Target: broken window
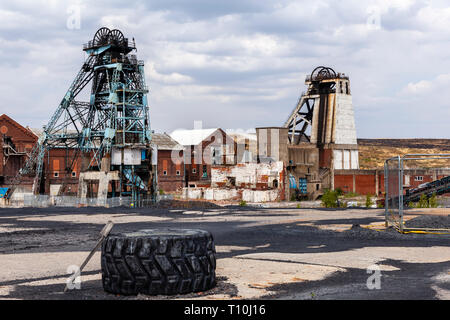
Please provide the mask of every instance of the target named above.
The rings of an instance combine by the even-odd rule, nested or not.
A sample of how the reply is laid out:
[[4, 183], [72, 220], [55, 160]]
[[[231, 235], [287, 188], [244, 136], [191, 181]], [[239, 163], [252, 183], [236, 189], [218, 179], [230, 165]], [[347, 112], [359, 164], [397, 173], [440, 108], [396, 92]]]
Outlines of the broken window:
[[278, 181], [279, 180], [275, 179], [273, 181], [273, 188], [278, 188]]
[[236, 177], [227, 177], [227, 186], [230, 187], [235, 187], [236, 185]]
[[222, 164], [221, 157], [222, 159], [222, 151], [220, 147], [211, 147], [211, 152], [212, 164], [216, 165], [217, 164]]

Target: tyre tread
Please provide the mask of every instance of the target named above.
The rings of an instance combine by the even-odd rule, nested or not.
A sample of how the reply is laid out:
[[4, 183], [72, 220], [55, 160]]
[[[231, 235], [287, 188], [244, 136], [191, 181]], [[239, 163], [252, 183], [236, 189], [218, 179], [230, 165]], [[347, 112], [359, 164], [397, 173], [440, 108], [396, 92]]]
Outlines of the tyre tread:
[[107, 292], [116, 294], [129, 295], [145, 294], [154, 295], [162, 294], [167, 295], [185, 294], [191, 292], [207, 291], [215, 286], [215, 272], [216, 264], [214, 240], [210, 233], [200, 232], [198, 234], [186, 236], [187, 237], [177, 236], [160, 238], [156, 236], [143, 236], [136, 238], [128, 238], [124, 235], [111, 235], [103, 242], [102, 247], [101, 267], [103, 288]]

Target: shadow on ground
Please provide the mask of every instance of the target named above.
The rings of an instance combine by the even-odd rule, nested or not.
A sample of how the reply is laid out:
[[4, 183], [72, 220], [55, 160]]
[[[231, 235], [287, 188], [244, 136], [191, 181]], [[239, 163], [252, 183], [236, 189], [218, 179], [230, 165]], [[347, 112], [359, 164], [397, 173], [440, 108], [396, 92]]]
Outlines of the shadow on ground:
[[[216, 246], [229, 247], [233, 249], [217, 253], [217, 259], [231, 258], [242, 255], [256, 253], [326, 253], [353, 250], [368, 247], [418, 247], [449, 246], [448, 237], [415, 235], [401, 235], [395, 232], [381, 232], [356, 227], [343, 232], [324, 230], [319, 227], [329, 224], [344, 224], [361, 225], [383, 221], [384, 215], [377, 213], [360, 218], [342, 218], [342, 212], [334, 219], [322, 220], [318, 219], [306, 221], [313, 225], [305, 225], [298, 221], [281, 223], [276, 219], [298, 217], [298, 213], [285, 209], [252, 208], [253, 211], [228, 208], [203, 209], [199, 215], [186, 215], [184, 210], [173, 211], [169, 209], [159, 208], [53, 208], [38, 209], [29, 208], [17, 209], [0, 209], [0, 224], [5, 228], [26, 228], [27, 230], [0, 234], [0, 253], [56, 252], [69, 251], [88, 251], [92, 249], [103, 226], [103, 223], [76, 223], [69, 221], [27, 221], [22, 218], [33, 216], [73, 215], [130, 214], [144, 216], [162, 217], [168, 220], [145, 223], [139, 222], [127, 222], [116, 224], [114, 228], [115, 233], [134, 231], [149, 228], [187, 228], [208, 230], [214, 235]], [[431, 287], [434, 283], [430, 278], [450, 268], [450, 262], [417, 264], [391, 260], [386, 260], [384, 264], [389, 263], [401, 270], [383, 272], [383, 289], [378, 291], [368, 290], [365, 284], [368, 276], [365, 270], [348, 268], [346, 272], [336, 273], [323, 280], [272, 286], [266, 290], [277, 292], [275, 298], [285, 297], [307, 299], [312, 297], [346, 299], [434, 299], [435, 291]], [[61, 285], [30, 285], [26, 282], [12, 280], [0, 283], [0, 286], [13, 285], [15, 289], [9, 293], [9, 298], [32, 299], [110, 299], [118, 297], [103, 292], [100, 280], [83, 282], [83, 289], [63, 295]], [[237, 294], [236, 288], [219, 277], [218, 285], [211, 294], [225, 293], [232, 296]], [[239, 220], [239, 217], [262, 217], [268, 223], [255, 226], [252, 221]], [[195, 221], [195, 216], [208, 219]], [[28, 279], [27, 282], [47, 279]], [[155, 299], [161, 299], [166, 297], [158, 296]], [[449, 288], [447, 283], [443, 288]]]

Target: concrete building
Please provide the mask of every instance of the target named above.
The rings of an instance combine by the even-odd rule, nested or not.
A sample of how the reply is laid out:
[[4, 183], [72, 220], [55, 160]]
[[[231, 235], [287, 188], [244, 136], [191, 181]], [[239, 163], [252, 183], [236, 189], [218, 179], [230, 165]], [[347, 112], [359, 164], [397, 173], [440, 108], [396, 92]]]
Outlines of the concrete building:
[[257, 162], [257, 138], [256, 133], [240, 132], [233, 132], [227, 131], [227, 134], [236, 142], [237, 146], [237, 152], [236, 159], [237, 163], [244, 163]]

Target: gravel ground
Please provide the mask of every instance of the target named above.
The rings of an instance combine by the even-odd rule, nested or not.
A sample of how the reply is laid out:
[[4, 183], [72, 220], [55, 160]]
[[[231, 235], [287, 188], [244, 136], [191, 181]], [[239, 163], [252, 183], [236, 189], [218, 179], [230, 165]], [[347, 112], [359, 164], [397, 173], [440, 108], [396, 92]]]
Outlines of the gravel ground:
[[421, 216], [414, 218], [405, 222], [405, 226], [409, 228], [422, 228], [445, 229], [450, 229], [450, 217], [448, 216]]
[[[312, 209], [223, 206], [200, 203], [195, 205], [169, 206], [163, 205], [152, 208], [48, 208], [0, 209], [0, 299], [135, 299], [142, 300], [165, 299], [450, 299], [450, 236], [442, 235], [400, 234], [391, 229], [384, 230], [384, 211], [377, 209]], [[95, 244], [99, 232], [109, 219], [115, 223], [114, 232], [127, 232], [152, 228], [198, 228], [211, 231], [215, 238], [217, 253], [217, 286], [210, 291], [180, 296], [146, 296], [126, 297], [107, 294], [102, 289], [100, 267], [100, 252], [96, 253], [83, 272], [81, 289], [62, 293], [69, 274], [67, 267], [81, 263]], [[368, 271], [374, 264], [381, 272], [381, 288], [372, 290], [367, 287]]]

